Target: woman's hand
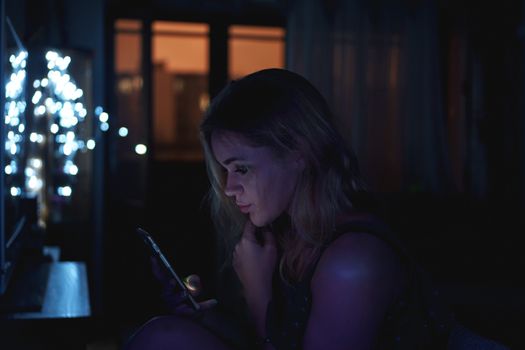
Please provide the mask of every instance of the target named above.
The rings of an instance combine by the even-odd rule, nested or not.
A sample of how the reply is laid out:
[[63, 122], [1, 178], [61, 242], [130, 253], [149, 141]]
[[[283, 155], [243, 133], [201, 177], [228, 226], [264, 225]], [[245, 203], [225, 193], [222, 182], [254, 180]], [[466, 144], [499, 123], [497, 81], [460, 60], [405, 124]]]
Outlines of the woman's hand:
[[[169, 312], [176, 315], [191, 316], [195, 315], [196, 311], [191, 306], [188, 301], [188, 296], [186, 291], [182, 291], [180, 287], [161, 265], [156, 257], [151, 257], [152, 271], [161, 286], [161, 296]], [[193, 297], [197, 297], [202, 291], [200, 276], [193, 274], [184, 278], [183, 282]], [[217, 300], [211, 299], [199, 303], [201, 312], [211, 308], [217, 304]]]
[[262, 232], [263, 242], [260, 243], [255, 236], [256, 227], [249, 221], [247, 221], [241, 238], [234, 249], [233, 258], [233, 266], [246, 292], [259, 291], [265, 290], [271, 293], [272, 279], [273, 274], [277, 260], [277, 249], [273, 233], [267, 230]]
[[272, 283], [273, 275], [277, 261], [277, 249], [274, 234], [268, 230], [262, 232], [263, 242], [259, 243], [255, 235], [256, 227], [248, 220], [245, 226], [243, 234], [236, 246], [233, 255], [233, 266], [242, 285], [247, 304], [254, 317], [258, 331], [264, 332], [264, 325], [266, 314], [266, 309], [272, 295]]

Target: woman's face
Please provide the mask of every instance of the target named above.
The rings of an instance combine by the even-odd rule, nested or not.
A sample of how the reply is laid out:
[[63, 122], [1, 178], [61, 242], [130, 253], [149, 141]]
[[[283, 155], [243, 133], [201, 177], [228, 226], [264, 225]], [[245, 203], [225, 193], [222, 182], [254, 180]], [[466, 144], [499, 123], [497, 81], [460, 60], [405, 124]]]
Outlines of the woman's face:
[[261, 227], [271, 223], [284, 212], [288, 212], [299, 174], [304, 168], [303, 157], [293, 154], [277, 158], [268, 147], [255, 147], [250, 144], [247, 139], [238, 133], [227, 131], [217, 131], [212, 134], [211, 141], [212, 150], [216, 160], [220, 163], [225, 170], [226, 181], [224, 191], [226, 195], [234, 200], [241, 212], [248, 214], [251, 221], [255, 226]]

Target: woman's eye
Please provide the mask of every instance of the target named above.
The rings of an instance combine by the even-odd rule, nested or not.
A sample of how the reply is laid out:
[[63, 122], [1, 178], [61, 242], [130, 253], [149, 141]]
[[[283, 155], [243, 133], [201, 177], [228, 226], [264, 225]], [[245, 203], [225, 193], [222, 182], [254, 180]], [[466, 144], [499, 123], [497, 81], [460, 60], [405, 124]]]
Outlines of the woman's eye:
[[243, 175], [247, 173], [248, 171], [248, 167], [244, 166], [237, 166], [235, 170], [235, 172], [239, 173]]

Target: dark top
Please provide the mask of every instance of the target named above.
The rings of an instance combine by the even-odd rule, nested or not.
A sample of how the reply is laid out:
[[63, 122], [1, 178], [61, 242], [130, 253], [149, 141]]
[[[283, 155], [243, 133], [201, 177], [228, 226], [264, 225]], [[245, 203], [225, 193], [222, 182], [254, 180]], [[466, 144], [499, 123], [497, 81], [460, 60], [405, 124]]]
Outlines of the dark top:
[[[335, 239], [345, 233], [357, 232], [371, 234], [387, 242], [397, 253], [406, 267], [408, 275], [408, 283], [396, 302], [391, 305], [385, 317], [380, 333], [376, 349], [445, 349], [454, 320], [451, 312], [439, 299], [437, 290], [433, 288], [427, 275], [411, 258], [394, 234], [379, 220], [368, 220], [360, 219], [351, 221], [337, 227]], [[277, 350], [302, 348], [302, 342], [311, 307], [311, 294], [310, 283], [320, 257], [311, 267], [305, 278], [301, 282], [291, 285], [281, 281], [268, 308], [267, 321], [267, 332], [269, 339]]]

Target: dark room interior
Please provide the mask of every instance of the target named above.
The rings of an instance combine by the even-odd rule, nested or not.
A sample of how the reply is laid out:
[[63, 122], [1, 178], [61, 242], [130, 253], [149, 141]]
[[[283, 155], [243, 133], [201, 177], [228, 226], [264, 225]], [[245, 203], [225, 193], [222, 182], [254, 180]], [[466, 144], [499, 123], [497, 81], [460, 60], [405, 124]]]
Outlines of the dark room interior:
[[0, 349], [65, 349], [120, 350], [139, 325], [163, 312], [158, 284], [151, 272], [147, 251], [135, 231], [138, 226], [150, 232], [180, 275], [199, 274], [205, 287], [204, 297], [211, 297], [223, 286], [215, 273], [220, 256], [206, 198], [210, 186], [199, 139], [199, 123], [209, 102], [230, 81], [267, 67], [285, 68], [303, 75], [317, 87], [329, 103], [344, 141], [355, 151], [370, 190], [379, 197], [378, 209], [429, 274], [458, 319], [473, 331], [513, 349], [525, 349], [525, 256], [518, 241], [525, 231], [525, 1], [518, 0], [491, 2], [464, 0], [98, 0], [0, 0], [2, 101], [5, 123], [0, 123], [3, 148], [0, 160]]

